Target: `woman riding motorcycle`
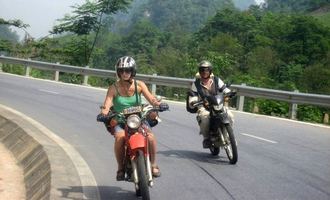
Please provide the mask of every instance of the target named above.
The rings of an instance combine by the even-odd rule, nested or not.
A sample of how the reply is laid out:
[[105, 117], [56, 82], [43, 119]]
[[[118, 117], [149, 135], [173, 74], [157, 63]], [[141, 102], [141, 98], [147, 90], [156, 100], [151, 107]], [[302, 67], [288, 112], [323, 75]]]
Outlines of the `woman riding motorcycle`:
[[[107, 115], [111, 108], [116, 112], [120, 112], [124, 109], [132, 106], [141, 105], [141, 92], [148, 102], [153, 106], [168, 107], [168, 105], [164, 103], [160, 103], [150, 92], [146, 85], [143, 81], [138, 81], [134, 79], [136, 72], [136, 63], [133, 58], [128, 56], [123, 57], [119, 58], [115, 66], [117, 74], [118, 80], [108, 88], [107, 94], [104, 101], [101, 112], [103, 115]], [[124, 157], [125, 133], [122, 124], [117, 124], [113, 129], [115, 140], [114, 149], [118, 166], [117, 174], [116, 177], [117, 181], [124, 180], [125, 176], [123, 163]], [[154, 135], [151, 131], [151, 129], [149, 126], [148, 132], [148, 136], [150, 143], [150, 159], [152, 167], [152, 173], [154, 177], [160, 177], [160, 171], [158, 166], [156, 163], [156, 139]]]

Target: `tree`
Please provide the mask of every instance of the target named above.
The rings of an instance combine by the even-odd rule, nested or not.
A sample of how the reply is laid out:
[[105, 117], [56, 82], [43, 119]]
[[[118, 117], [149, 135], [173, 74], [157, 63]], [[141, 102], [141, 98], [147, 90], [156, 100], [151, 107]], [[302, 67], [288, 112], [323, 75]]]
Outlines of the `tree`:
[[197, 41], [210, 41], [210, 39], [216, 36], [219, 32], [226, 33], [230, 34], [238, 39], [240, 43], [248, 48], [250, 47], [251, 42], [256, 34], [255, 29], [256, 31], [257, 25], [257, 20], [255, 16], [248, 12], [242, 12], [238, 10], [230, 8], [226, 8], [217, 12], [217, 14], [213, 18], [209, 20], [203, 28], [198, 31], [195, 35]]
[[330, 38], [328, 37], [330, 34], [330, 29], [326, 27], [319, 22], [315, 18], [308, 16], [293, 16], [289, 22], [293, 25], [292, 30], [287, 32], [289, 33], [285, 39], [289, 44], [290, 44], [286, 50], [286, 54], [291, 56], [294, 62], [305, 64], [311, 64], [317, 62], [326, 56], [327, 53], [330, 49]]
[[21, 20], [6, 20], [2, 18], [0, 18], [0, 51], [4, 51], [8, 52], [12, 51], [12, 43], [14, 43], [18, 42], [19, 38], [19, 37], [16, 32], [11, 31], [8, 27], [12, 26], [25, 30], [25, 28], [29, 27], [29, 25], [28, 24], [24, 24]]
[[303, 73], [301, 81], [302, 85], [304, 86], [305, 92], [312, 93], [326, 94], [330, 95], [330, 78], [329, 80], [330, 74], [330, 65], [325, 64], [325, 65], [320, 64], [316, 64], [307, 68], [306, 69]]
[[2, 18], [0, 18], [0, 25], [7, 25], [14, 26], [18, 28], [26, 28], [30, 26], [28, 24], [24, 24], [21, 20], [5, 20]]
[[330, 5], [329, 0], [266, 0], [266, 6], [267, 10], [278, 12], [300, 12], [312, 11], [317, 9], [323, 6]]
[[129, 28], [122, 28], [126, 31], [128, 30], [138, 22], [142, 20], [148, 20], [162, 31], [169, 32], [176, 30], [180, 32], [193, 32], [197, 30], [211, 17], [220, 9], [226, 7], [234, 7], [232, 0], [168, 0], [164, 1], [154, 0], [139, 0], [132, 4], [134, 4], [130, 10], [129, 15], [124, 16], [121, 14], [117, 15], [114, 17], [116, 21], [121, 21], [120, 25], [125, 24]]
[[[73, 11], [74, 15], [71, 16], [67, 14], [64, 18], [59, 20], [62, 23], [53, 27], [51, 33], [55, 34], [59, 34], [65, 32], [71, 32], [80, 36], [86, 37], [81, 40], [85, 42], [85, 65], [89, 64], [91, 54], [93, 50], [100, 28], [102, 25], [102, 15], [105, 14], [111, 15], [121, 10], [125, 10], [132, 0], [99, 0], [94, 2], [86, 1], [86, 3], [80, 6], [72, 6], [75, 10]], [[87, 36], [92, 32], [96, 32], [95, 37], [89, 51]]]
[[148, 59], [149, 59], [149, 64], [151, 59], [160, 47], [164, 46], [165, 41], [164, 36], [160, 30], [148, 21], [143, 20], [138, 23], [133, 27], [131, 32], [130, 33], [130, 34], [123, 38], [123, 42], [128, 53], [135, 55], [140, 54], [145, 54]]

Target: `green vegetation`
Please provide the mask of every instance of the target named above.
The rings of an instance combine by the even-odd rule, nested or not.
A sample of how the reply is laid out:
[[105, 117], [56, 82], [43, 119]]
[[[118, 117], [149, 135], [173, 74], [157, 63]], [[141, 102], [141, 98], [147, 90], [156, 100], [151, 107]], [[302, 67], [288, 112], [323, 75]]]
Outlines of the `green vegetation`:
[[[166, 1], [148, 0], [124, 1], [101, 0], [94, 3], [88, 2], [82, 6], [78, 6], [72, 16], [63, 18], [60, 25], [54, 27], [53, 33], [58, 33], [57, 37], [36, 41], [26, 41], [21, 44], [17, 44], [2, 36], [0, 31], [0, 50], [14, 57], [31, 58], [44, 61], [81, 66], [87, 66], [113, 70], [116, 59], [124, 55], [131, 55], [137, 60], [139, 73], [189, 78], [193, 78], [196, 72], [197, 63], [204, 58], [210, 60], [214, 66], [214, 72], [226, 81], [230, 81], [234, 84], [244, 83], [253, 86], [292, 91], [297, 90], [308, 93], [330, 94], [330, 27], [324, 24], [322, 19], [326, 20], [327, 13], [323, 12], [328, 5], [327, 1], [317, 0], [308, 0], [282, 1], [268, 0], [268, 7], [251, 6], [246, 10], [240, 10], [234, 7], [234, 3], [230, 0], [170, 0]], [[289, 108], [287, 103], [258, 99], [250, 99], [246, 101], [246, 111], [257, 111], [263, 114], [287, 117]], [[324, 113], [330, 113], [327, 109], [315, 107], [303, 106], [299, 108], [298, 119], [320, 122]], [[181, 97], [185, 94], [185, 90], [176, 88], [160, 87], [156, 90], [162, 95], [172, 98]], [[82, 83], [82, 77], [70, 74], [61, 75], [61, 80], [74, 83]], [[106, 86], [111, 80], [92, 77], [88, 83], [99, 86]], [[33, 71], [34, 76], [44, 76], [49, 77], [50, 74]], [[3, 67], [3, 71], [22, 72], [8, 67]]]
[[277, 12], [293, 12], [304, 13], [313, 11], [329, 5], [330, 4], [329, 0], [266, 0], [268, 7], [267, 5], [267, 10]]
[[329, 27], [330, 27], [330, 6], [327, 10], [326, 8], [326, 11], [322, 11], [322, 10], [318, 12], [313, 12], [312, 15], [313, 16], [319, 20], [320, 20], [320, 22]]

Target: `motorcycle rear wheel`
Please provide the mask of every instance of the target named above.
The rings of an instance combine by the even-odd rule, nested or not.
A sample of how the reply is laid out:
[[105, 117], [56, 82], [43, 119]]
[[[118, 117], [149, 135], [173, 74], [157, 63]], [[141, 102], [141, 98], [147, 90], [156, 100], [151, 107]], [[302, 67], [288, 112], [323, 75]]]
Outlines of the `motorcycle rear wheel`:
[[233, 130], [230, 124], [226, 124], [224, 128], [226, 129], [222, 132], [222, 133], [225, 139], [226, 147], [225, 145], [225, 150], [230, 164], [236, 164], [238, 160], [237, 144], [235, 138], [233, 131]]
[[147, 175], [146, 164], [144, 154], [142, 150], [138, 150], [137, 155], [137, 165], [138, 183], [138, 189], [136, 189], [136, 196], [142, 196], [142, 200], [150, 200], [150, 196], [148, 182]]

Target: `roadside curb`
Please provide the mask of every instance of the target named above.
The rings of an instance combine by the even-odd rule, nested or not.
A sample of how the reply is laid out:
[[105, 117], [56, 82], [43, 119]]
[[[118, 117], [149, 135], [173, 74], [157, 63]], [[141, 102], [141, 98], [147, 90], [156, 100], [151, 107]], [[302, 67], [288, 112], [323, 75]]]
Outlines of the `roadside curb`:
[[4, 144], [7, 149], [11, 151], [16, 159], [18, 164], [23, 170], [24, 181], [26, 190], [26, 198], [31, 200], [44, 199], [92, 199], [98, 200], [100, 197], [96, 182], [87, 164], [76, 150], [69, 144], [55, 134], [39, 123], [19, 112], [0, 104], [0, 142]]

